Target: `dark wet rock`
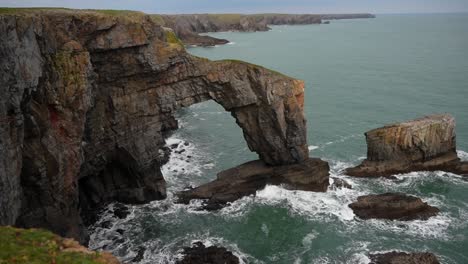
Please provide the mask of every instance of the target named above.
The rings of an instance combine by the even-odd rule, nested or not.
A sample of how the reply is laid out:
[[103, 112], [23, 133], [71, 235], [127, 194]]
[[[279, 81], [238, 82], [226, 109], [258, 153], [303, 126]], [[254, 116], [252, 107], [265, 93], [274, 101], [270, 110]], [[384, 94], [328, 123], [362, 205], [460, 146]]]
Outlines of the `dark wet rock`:
[[238, 258], [233, 253], [229, 251], [225, 248], [214, 246], [207, 247], [201, 242], [195, 242], [190, 249], [189, 247], [184, 248], [183, 253], [184, 257], [176, 262], [178, 264], [236, 264], [240, 263]]
[[369, 256], [371, 260], [370, 264], [438, 264], [440, 263], [437, 258], [434, 254], [425, 252], [426, 253], [409, 253], [392, 251], [387, 253], [372, 254]]
[[115, 205], [114, 203], [113, 212], [114, 214], [117, 218], [122, 219], [126, 218], [130, 213], [129, 209], [127, 206], [120, 203], [116, 203]]
[[175, 151], [175, 153], [180, 154], [184, 153], [186, 150], [184, 149], [179, 150]]
[[325, 21], [321, 24], [330, 24], [330, 21]]
[[351, 176], [364, 177], [368, 177], [389, 176], [393, 174], [406, 173], [414, 171], [434, 171], [438, 170], [450, 172], [462, 175], [468, 175], [468, 166], [466, 162], [461, 162], [456, 153], [455, 120], [451, 115], [447, 114], [441, 115], [433, 115], [422, 118], [401, 123], [394, 124], [375, 129], [365, 133], [367, 144], [367, 159], [362, 162], [359, 166], [346, 169], [346, 174]]
[[431, 206], [424, 202], [420, 198], [400, 193], [384, 193], [386, 194], [360, 196], [356, 202], [350, 204], [349, 206], [359, 218], [366, 219], [384, 219], [406, 221], [419, 219], [422, 220], [426, 220], [438, 214], [440, 210], [438, 208]]
[[211, 61], [190, 55], [171, 30], [160, 26], [152, 17], [136, 12], [128, 16], [81, 10], [20, 10], [0, 14], [0, 95], [0, 224], [47, 228], [63, 236], [75, 238], [85, 244], [88, 237], [83, 219], [94, 219], [96, 209], [113, 202], [139, 204], [166, 198], [166, 184], [160, 168], [167, 160], [169, 149], [164, 138], [179, 126], [174, 115], [178, 109], [209, 100], [215, 100], [234, 116], [242, 130], [250, 150], [257, 152], [261, 160], [270, 165], [287, 165], [307, 161], [306, 121], [303, 114], [304, 94], [304, 83], [260, 66], [232, 60]]
[[141, 261], [142, 259], [143, 261], [145, 250], [146, 252], [146, 248], [143, 246], [139, 246], [137, 250], [137, 254], [132, 260], [132, 262], [136, 263]]
[[204, 208], [208, 210], [216, 210], [221, 208], [227, 204], [243, 197], [251, 195], [262, 189], [267, 185], [282, 185], [288, 189], [321, 192], [325, 192], [329, 184], [329, 167], [328, 163], [319, 159], [310, 158], [300, 164], [296, 164], [281, 166], [269, 166], [261, 161], [252, 161], [219, 173], [216, 180], [193, 189], [178, 193], [179, 201], [183, 203], [188, 203], [193, 199], [201, 199], [206, 200]]
[[344, 179], [336, 178], [332, 178], [333, 180], [333, 184], [331, 186], [332, 190], [333, 189], [343, 188], [352, 189], [352, 185], [345, 180]]
[[99, 228], [100, 227], [107, 229], [111, 227], [112, 226], [112, 222], [109, 220], [107, 220], [102, 222], [99, 224]]

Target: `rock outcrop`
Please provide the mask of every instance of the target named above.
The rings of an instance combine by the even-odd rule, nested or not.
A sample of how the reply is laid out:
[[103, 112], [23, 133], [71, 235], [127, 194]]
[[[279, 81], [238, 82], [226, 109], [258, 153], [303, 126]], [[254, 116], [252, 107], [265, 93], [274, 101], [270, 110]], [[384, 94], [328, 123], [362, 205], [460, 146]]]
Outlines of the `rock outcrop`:
[[249, 195], [255, 194], [257, 190], [263, 189], [267, 184], [274, 185], [281, 185], [289, 189], [320, 192], [326, 192], [329, 182], [329, 164], [319, 159], [310, 158], [299, 164], [280, 166], [269, 166], [261, 161], [252, 161], [219, 173], [216, 180], [193, 189], [187, 190], [178, 194], [181, 203], [188, 203], [193, 199], [200, 199], [205, 200], [204, 209], [211, 210], [216, 210], [221, 208], [228, 203]]
[[207, 247], [201, 242], [195, 242], [191, 248], [184, 248], [183, 253], [183, 258], [175, 263], [180, 264], [221, 264], [219, 263], [228, 264], [236, 264], [240, 263], [239, 258], [225, 248], [215, 246], [211, 246]]
[[44, 227], [66, 237], [73, 237], [84, 243], [87, 237], [82, 218], [108, 202], [141, 203], [166, 197], [165, 183], [160, 167], [166, 159], [165, 135], [178, 127], [173, 111], [207, 100], [214, 100], [230, 112], [242, 129], [249, 148], [257, 153], [263, 162], [270, 165], [287, 165], [307, 161], [306, 123], [303, 113], [304, 83], [258, 66], [236, 61], [211, 61], [189, 55], [172, 31], [161, 27], [154, 18], [137, 12], [122, 12], [62, 10], [22, 9], [0, 14], [0, 115], [0, 224], [15, 224], [22, 227]]
[[370, 264], [438, 264], [440, 263], [437, 258], [434, 254], [425, 252], [426, 253], [409, 253], [392, 251], [392, 252], [376, 254], [371, 254], [370, 257], [371, 261]]
[[220, 39], [208, 36], [199, 35], [199, 33], [230, 31], [252, 32], [255, 31], [267, 31], [271, 29], [267, 25], [294, 25], [321, 24], [323, 19], [329, 20], [338, 19], [372, 18], [376, 17], [371, 14], [330, 14], [326, 15], [310, 14], [255, 14], [251, 15], [235, 14], [190, 14], [186, 15], [156, 15], [157, 21], [167, 27], [174, 29], [177, 35], [186, 45], [209, 46], [224, 44], [230, 42], [224, 39]]
[[359, 196], [356, 202], [350, 204], [349, 206], [359, 218], [366, 219], [384, 219], [406, 221], [418, 219], [422, 220], [426, 220], [433, 216], [436, 216], [440, 210], [423, 202], [420, 198], [400, 193], [384, 193], [386, 194]]
[[351, 176], [368, 177], [389, 176], [393, 174], [404, 173], [415, 171], [433, 171], [438, 170], [451, 172], [463, 175], [468, 174], [468, 162], [461, 162], [457, 155], [456, 148], [455, 125], [455, 121], [453, 117], [447, 114], [440, 115], [433, 115], [422, 118], [401, 123], [394, 124], [375, 129], [365, 133], [367, 144], [367, 159], [362, 162], [359, 166], [347, 169], [346, 174]]

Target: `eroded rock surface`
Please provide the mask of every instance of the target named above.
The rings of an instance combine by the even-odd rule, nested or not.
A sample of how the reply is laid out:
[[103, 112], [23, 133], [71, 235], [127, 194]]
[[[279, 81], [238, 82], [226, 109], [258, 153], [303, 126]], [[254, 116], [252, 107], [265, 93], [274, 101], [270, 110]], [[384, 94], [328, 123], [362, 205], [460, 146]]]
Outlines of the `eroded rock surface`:
[[269, 166], [261, 161], [252, 161], [219, 173], [216, 180], [193, 189], [182, 192], [178, 194], [180, 202], [187, 203], [193, 199], [200, 199], [207, 200], [203, 209], [212, 210], [220, 209], [228, 203], [249, 195], [255, 194], [258, 190], [262, 189], [267, 185], [282, 185], [287, 188], [297, 190], [321, 192], [325, 192], [329, 184], [329, 164], [319, 159], [310, 158], [299, 164], [280, 166]]
[[362, 162], [359, 166], [347, 169], [346, 174], [351, 176], [368, 177], [388, 176], [394, 174], [411, 172], [412, 171], [430, 171], [441, 170], [463, 175], [468, 173], [468, 166], [466, 162], [461, 162], [456, 153], [455, 120], [451, 115], [447, 114], [425, 116], [422, 118], [401, 123], [394, 124], [375, 129], [365, 133], [367, 144], [367, 159]]
[[370, 255], [371, 264], [440, 264], [437, 258], [434, 254], [425, 252], [426, 253], [409, 253], [392, 251], [387, 253], [375, 254]]
[[215, 246], [211, 246], [207, 247], [201, 242], [195, 242], [191, 248], [184, 248], [183, 253], [184, 257], [175, 263], [180, 264], [236, 264], [240, 263], [238, 258], [233, 253], [229, 251], [225, 248]]
[[306, 125], [303, 113], [304, 86], [302, 82], [258, 66], [236, 61], [211, 61], [189, 55], [171, 30], [161, 27], [153, 18], [137, 12], [110, 15], [106, 12], [67, 10], [37, 10], [0, 14], [0, 119], [0, 224], [14, 224], [24, 227], [44, 227], [66, 237], [73, 237], [85, 243], [87, 237], [81, 215], [87, 215], [108, 202], [141, 203], [166, 197], [165, 181], [159, 167], [167, 160], [166, 134], [177, 127], [174, 110], [207, 100], [214, 100], [230, 111], [242, 129], [249, 148], [258, 153], [260, 159], [271, 165], [292, 164], [308, 160]]
[[349, 206], [359, 218], [366, 219], [384, 219], [406, 221], [419, 219], [426, 220], [433, 216], [436, 216], [440, 211], [438, 208], [431, 206], [424, 202], [420, 198], [400, 193], [384, 193], [386, 194], [360, 196], [356, 202], [350, 204]]

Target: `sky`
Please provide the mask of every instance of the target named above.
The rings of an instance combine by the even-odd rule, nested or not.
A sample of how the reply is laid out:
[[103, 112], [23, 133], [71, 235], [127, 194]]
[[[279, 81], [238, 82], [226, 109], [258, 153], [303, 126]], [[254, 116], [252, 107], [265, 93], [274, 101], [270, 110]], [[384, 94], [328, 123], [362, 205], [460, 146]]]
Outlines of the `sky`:
[[468, 0], [61, 0], [0, 0], [0, 7], [59, 7], [93, 9], [115, 9], [136, 10], [143, 11], [147, 13], [162, 13], [166, 14], [183, 13], [263, 13], [267, 12], [282, 13], [353, 13], [366, 12], [378, 14], [387, 13], [434, 13], [457, 12], [468, 12]]

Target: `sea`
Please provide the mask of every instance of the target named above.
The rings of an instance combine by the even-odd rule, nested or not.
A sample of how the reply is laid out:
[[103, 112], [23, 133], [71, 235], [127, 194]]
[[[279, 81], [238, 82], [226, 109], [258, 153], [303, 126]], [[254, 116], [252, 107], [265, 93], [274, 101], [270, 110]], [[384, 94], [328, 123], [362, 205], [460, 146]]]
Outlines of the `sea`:
[[[110, 251], [123, 261], [130, 263], [139, 254], [138, 263], [175, 263], [182, 255], [181, 249], [199, 240], [205, 244], [225, 247], [239, 257], [242, 263], [282, 263], [287, 264], [324, 263], [369, 263], [369, 254], [393, 251], [422, 252], [428, 251], [436, 254], [441, 263], [468, 263], [468, 181], [459, 175], [443, 172], [418, 172], [396, 175], [397, 180], [379, 179], [358, 179], [344, 175], [343, 169], [360, 163], [366, 156], [365, 131], [390, 123], [399, 122], [437, 113], [451, 113], [456, 119], [457, 149], [460, 157], [468, 161], [468, 14], [405, 14], [401, 15], [379, 15], [374, 19], [336, 20], [327, 25], [272, 26], [272, 31], [247, 33], [233, 32], [209, 33], [210, 36], [228, 39], [230, 43], [222, 46], [187, 48], [190, 53], [213, 60], [234, 59], [261, 65], [305, 81], [305, 112], [310, 155], [326, 160], [330, 164], [332, 177], [347, 180], [353, 189], [330, 189], [325, 193], [319, 193], [287, 190], [277, 186], [269, 186], [252, 196], [244, 198], [219, 211], [211, 212], [200, 210], [200, 200], [184, 205], [175, 203], [174, 194], [189, 186], [197, 186], [215, 179], [218, 172], [258, 158], [246, 145], [242, 132], [231, 115], [215, 102], [205, 102], [180, 110], [177, 114], [180, 126], [167, 140], [167, 144], [177, 146], [169, 162], [161, 169], [168, 184], [168, 199], [143, 205], [129, 205], [130, 214], [122, 220], [113, 215], [114, 204], [109, 205], [91, 230], [90, 248]], [[426, 221], [359, 220], [348, 206], [361, 195], [400, 191], [420, 198], [441, 210], [441, 214]]]

